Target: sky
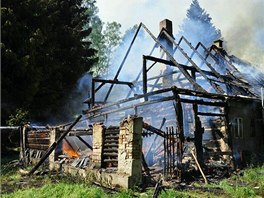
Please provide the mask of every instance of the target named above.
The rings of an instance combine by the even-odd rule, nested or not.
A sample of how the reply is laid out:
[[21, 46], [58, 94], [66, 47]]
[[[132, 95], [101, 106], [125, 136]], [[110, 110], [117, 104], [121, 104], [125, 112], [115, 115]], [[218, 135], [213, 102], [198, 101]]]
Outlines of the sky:
[[[212, 21], [216, 27], [221, 30], [224, 39], [229, 53], [233, 54], [258, 66], [264, 71], [264, 0], [199, 0], [200, 6], [206, 10], [212, 18]], [[121, 31], [124, 33], [127, 29], [142, 22], [157, 36], [159, 29], [159, 22], [165, 18], [170, 19], [173, 23], [173, 31], [175, 35], [178, 31], [179, 27], [186, 16], [186, 11], [193, 0], [130, 0], [97, 0], [97, 6], [99, 10], [98, 14], [103, 22], [109, 22], [116, 21], [122, 25]]]

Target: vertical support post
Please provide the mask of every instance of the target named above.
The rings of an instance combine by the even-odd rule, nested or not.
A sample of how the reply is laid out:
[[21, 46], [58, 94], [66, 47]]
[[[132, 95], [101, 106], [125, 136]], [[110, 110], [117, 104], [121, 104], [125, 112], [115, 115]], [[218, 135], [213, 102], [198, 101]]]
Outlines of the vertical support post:
[[[224, 112], [224, 127], [221, 127], [221, 131], [219, 131], [223, 134], [223, 138], [222, 136], [219, 141], [220, 145], [220, 148], [222, 152], [224, 152], [230, 150], [231, 146], [232, 137], [230, 135], [229, 118], [228, 113], [229, 115], [228, 104], [226, 101], [226, 103], [223, 110]], [[227, 155], [223, 155], [224, 160], [225, 159], [229, 159], [230, 161], [230, 157]]]
[[172, 142], [173, 146], [172, 144], [173, 152], [173, 157], [172, 155], [173, 161], [173, 172], [174, 174], [175, 166], [175, 142], [176, 136], [174, 131], [174, 127], [172, 125], [172, 130], [171, 128], [172, 132], [173, 136], [172, 134], [173, 137]]
[[[147, 92], [147, 61], [144, 55], [143, 56], [143, 70], [142, 68], [143, 72], [142, 74], [143, 78], [142, 80], [143, 82], [143, 94], [146, 94]], [[148, 97], [146, 96], [144, 97], [145, 101], [148, 101]]]
[[93, 149], [92, 162], [95, 167], [100, 168], [102, 167], [103, 155], [103, 147], [105, 134], [105, 125], [104, 127], [103, 123], [94, 123], [93, 128]]
[[262, 119], [264, 125], [264, 89], [262, 86], [261, 88], [261, 98], [262, 112]]
[[141, 136], [143, 125], [143, 121], [142, 117], [132, 117], [134, 118], [129, 118], [120, 123], [119, 143], [118, 146], [118, 172], [126, 175], [128, 179], [127, 184], [128, 188], [132, 187], [141, 183], [142, 178], [142, 165], [141, 167], [142, 161], [142, 134]]
[[176, 102], [175, 106], [176, 116], [177, 126], [177, 130], [179, 135], [180, 143], [180, 148], [181, 156], [177, 156], [180, 157], [182, 159], [183, 150], [184, 134], [183, 116], [183, 111], [180, 97], [177, 91], [176, 87], [173, 88], [173, 93], [175, 97], [175, 102]]
[[25, 166], [26, 163], [26, 158], [25, 151], [25, 147], [26, 131], [26, 125], [23, 126], [22, 125], [19, 129], [20, 133], [20, 159]]
[[[56, 147], [51, 153], [49, 156], [49, 170], [54, 170], [55, 168], [55, 161], [56, 161], [58, 157], [58, 153], [56, 151], [58, 147]], [[58, 138], [60, 134], [58, 129], [56, 128], [54, 128], [50, 130], [50, 142], [49, 146], [51, 146]]]
[[94, 106], [95, 102], [95, 81], [96, 80], [92, 79], [92, 85], [91, 90], [92, 88], [91, 95], [91, 106], [92, 104], [91, 108]]
[[[192, 69], [191, 71], [191, 75], [194, 81], [196, 82], [196, 73], [195, 69]], [[193, 86], [194, 91], [195, 90], [195, 86]]]
[[167, 147], [166, 140], [167, 134], [166, 136], [166, 132], [165, 130], [164, 139], [164, 143], [163, 141], [164, 149], [164, 167], [163, 172], [165, 180], [167, 178], [167, 174], [166, 176], [167, 173], [166, 171], [167, 169]]
[[180, 97], [177, 90], [177, 87], [171, 87], [174, 89], [172, 90], [175, 98], [175, 104], [174, 109], [175, 107], [176, 120], [176, 124], [177, 128], [176, 128], [178, 136], [177, 141], [177, 173], [178, 171], [177, 176], [178, 176], [177, 180], [181, 181], [182, 177], [182, 164], [183, 152], [184, 134], [183, 115], [183, 111]]
[[192, 69], [191, 71], [191, 75], [194, 80], [195, 82], [196, 80], [196, 73], [195, 69]]
[[203, 149], [202, 144], [204, 129], [201, 124], [200, 118], [197, 116], [198, 110], [198, 106], [197, 104], [193, 104], [194, 117], [195, 125], [195, 129], [194, 133], [195, 139], [194, 137], [195, 141], [194, 144], [195, 144], [197, 159], [200, 165], [201, 163], [202, 167], [204, 163], [203, 160]]
[[[233, 135], [230, 128], [229, 117], [229, 100], [227, 100], [229, 99], [225, 100], [225, 104], [226, 103], [224, 107], [225, 121], [225, 129], [227, 137], [227, 143], [229, 148], [233, 153]], [[232, 161], [233, 167], [235, 167], [234, 160]]]

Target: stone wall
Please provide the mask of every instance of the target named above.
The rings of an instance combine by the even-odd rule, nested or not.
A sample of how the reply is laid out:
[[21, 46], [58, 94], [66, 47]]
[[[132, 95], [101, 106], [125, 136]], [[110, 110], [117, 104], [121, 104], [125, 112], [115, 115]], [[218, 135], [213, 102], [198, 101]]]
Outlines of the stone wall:
[[118, 174], [120, 174], [127, 175], [129, 179], [129, 186], [132, 185], [137, 185], [141, 183], [142, 171], [141, 160], [142, 162], [142, 132], [143, 122], [141, 117], [137, 117], [139, 118], [129, 118], [123, 121], [120, 125], [119, 143], [118, 150]]

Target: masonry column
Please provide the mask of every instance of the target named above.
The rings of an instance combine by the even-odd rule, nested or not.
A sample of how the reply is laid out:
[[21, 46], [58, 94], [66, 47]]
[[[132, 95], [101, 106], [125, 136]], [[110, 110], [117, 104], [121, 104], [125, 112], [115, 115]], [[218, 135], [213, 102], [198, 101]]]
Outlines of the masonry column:
[[94, 123], [93, 128], [93, 149], [92, 162], [95, 167], [100, 168], [102, 167], [102, 156], [104, 140], [105, 126], [104, 127], [103, 123]]
[[135, 117], [133, 118], [129, 118], [120, 123], [119, 145], [118, 148], [118, 173], [127, 175], [128, 177], [128, 188], [132, 187], [141, 183], [142, 173], [142, 133], [143, 121], [142, 117]]
[[[162, 83], [163, 87], [171, 87], [173, 84], [173, 78], [172, 74], [173, 70], [171, 66], [169, 65], [165, 65], [165, 68], [163, 65], [163, 69], [162, 74], [165, 75], [162, 79]], [[172, 37], [173, 37], [173, 32], [172, 21], [168, 20], [169, 19], [164, 19], [164, 20], [160, 22], [160, 31], [164, 30], [163, 29]], [[162, 41], [166, 48], [168, 52], [172, 55], [173, 55], [173, 44], [167, 37], [162, 31], [159, 39]], [[170, 60], [171, 59], [167, 56], [166, 55], [166, 60]], [[163, 52], [163, 50], [160, 51]]]
[[[57, 160], [58, 156], [58, 152], [55, 151], [58, 151], [60, 148], [57, 147], [49, 156], [49, 168], [50, 170], [54, 170], [55, 168], [55, 161]], [[55, 129], [51, 129], [50, 132], [50, 141], [49, 146], [50, 146], [59, 138], [60, 134], [58, 129], [56, 127]]]

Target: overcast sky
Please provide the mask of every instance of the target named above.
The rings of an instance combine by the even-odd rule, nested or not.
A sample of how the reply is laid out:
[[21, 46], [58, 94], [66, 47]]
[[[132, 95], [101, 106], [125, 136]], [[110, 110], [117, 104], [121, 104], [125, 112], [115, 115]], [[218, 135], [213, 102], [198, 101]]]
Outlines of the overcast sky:
[[[261, 66], [264, 68], [264, 0], [199, 0], [200, 5], [209, 13], [215, 26], [220, 29], [224, 38], [227, 42], [228, 48], [232, 53]], [[189, 7], [191, 0], [125, 0], [97, 0], [97, 5], [99, 9], [99, 16], [104, 22], [108, 22], [116, 21], [122, 25], [122, 32], [123, 32], [134, 25], [143, 22], [153, 33], [157, 35], [159, 30], [159, 22], [165, 18], [172, 19], [174, 34], [176, 34], [182, 21], [186, 16], [186, 11]]]

